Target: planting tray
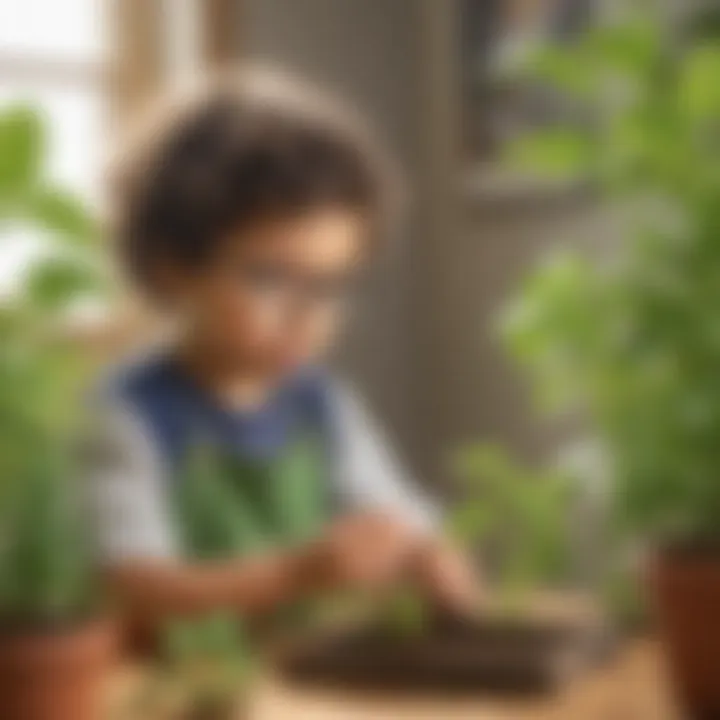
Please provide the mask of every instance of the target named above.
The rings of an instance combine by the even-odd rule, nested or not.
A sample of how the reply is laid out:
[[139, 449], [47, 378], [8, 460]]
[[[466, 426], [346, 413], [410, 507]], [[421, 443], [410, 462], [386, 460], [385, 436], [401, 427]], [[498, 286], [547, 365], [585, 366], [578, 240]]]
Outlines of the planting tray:
[[411, 637], [392, 634], [388, 630], [370, 626], [350, 628], [320, 638], [306, 639], [285, 648], [278, 659], [280, 669], [288, 679], [305, 682], [385, 689], [408, 689], [414, 691], [469, 691], [478, 690], [527, 694], [550, 692], [571, 678], [597, 664], [607, 655], [610, 645], [609, 634], [596, 625], [583, 626], [543, 621], [493, 620], [475, 620], [436, 623], [421, 635]]

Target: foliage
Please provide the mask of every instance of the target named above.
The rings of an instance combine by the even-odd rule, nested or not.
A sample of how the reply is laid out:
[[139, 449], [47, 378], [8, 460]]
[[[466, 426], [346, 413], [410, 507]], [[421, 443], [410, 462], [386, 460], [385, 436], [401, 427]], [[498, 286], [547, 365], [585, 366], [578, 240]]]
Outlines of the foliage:
[[77, 615], [87, 611], [93, 598], [90, 591], [89, 566], [79, 507], [58, 476], [71, 473], [72, 465], [61, 451], [47, 445], [35, 458], [26, 462], [22, 476], [23, 486], [10, 495], [6, 506], [7, 514], [4, 519], [2, 556], [0, 564], [0, 613], [17, 621], [42, 621], [75, 620]]
[[505, 317], [505, 332], [513, 352], [530, 374], [544, 410], [581, 413], [597, 433], [611, 462], [619, 526], [633, 533], [658, 537], [717, 534], [720, 523], [720, 327], [716, 315], [720, 293], [720, 35], [694, 33], [692, 25], [667, 29], [647, 14], [593, 30], [573, 44], [541, 52], [530, 66], [531, 73], [576, 99], [592, 121], [537, 132], [514, 147], [513, 156], [547, 175], [562, 173], [588, 180], [601, 194], [623, 208], [623, 235], [611, 258], [597, 259], [572, 251], [559, 254], [534, 272]]
[[0, 248], [9, 230], [19, 227], [42, 232], [48, 250], [30, 269], [18, 291], [0, 299], [0, 615], [42, 621], [67, 618], [83, 611], [90, 599], [84, 538], [81, 533], [80, 508], [70, 483], [76, 476], [69, 439], [74, 425], [70, 408], [84, 371], [83, 356], [61, 332], [66, 311], [80, 295], [99, 292], [104, 286], [93, 242], [96, 236], [95, 222], [82, 204], [67, 191], [48, 182], [45, 171], [46, 131], [39, 115], [30, 108], [13, 106], [0, 111]]
[[166, 627], [161, 658], [149, 683], [130, 709], [131, 715], [140, 717], [199, 718], [210, 720], [231, 720], [236, 714], [237, 706], [255, 669], [250, 645], [236, 613], [216, 612], [203, 617], [176, 619]]
[[433, 612], [428, 599], [415, 585], [407, 584], [402, 584], [383, 597], [379, 598], [375, 597], [370, 599], [372, 606], [373, 616], [377, 619], [379, 626], [385, 630], [391, 636], [400, 640], [410, 640], [423, 636], [428, 630]]
[[240, 553], [261, 552], [283, 544], [304, 542], [315, 536], [324, 522], [325, 499], [318, 473], [321, 460], [318, 441], [312, 436], [302, 437], [290, 443], [283, 453], [274, 458], [242, 457], [224, 450], [199, 428], [185, 456], [183, 466], [183, 480], [179, 485], [177, 501], [178, 527], [182, 528], [186, 554], [203, 560]]
[[[255, 649], [244, 631], [237, 612], [215, 612], [198, 617], [179, 618], [168, 624], [165, 629], [162, 659], [148, 687], [137, 703], [142, 715], [197, 718], [222, 720], [234, 717], [237, 701], [253, 673]], [[211, 440], [201, 437], [190, 447], [183, 466], [183, 478], [178, 488], [176, 523], [181, 533], [185, 556], [201, 561], [210, 561], [262, 547], [263, 539], [240, 497], [232, 492], [234, 475], [238, 472], [228, 457]]]
[[176, 508], [177, 512], [177, 527], [181, 530], [185, 555], [200, 560], [210, 560], [248, 550], [242, 545], [249, 528], [253, 528], [252, 519], [245, 507], [232, 492], [230, 463], [210, 441], [196, 443], [190, 447], [183, 468], [183, 478], [178, 487]]
[[569, 529], [567, 522], [572, 499], [572, 485], [569, 478], [557, 471], [533, 472], [514, 461], [500, 447], [481, 444], [464, 450], [457, 460], [457, 469], [467, 488], [463, 500], [448, 518], [448, 531], [461, 545], [482, 547], [489, 556], [489, 566], [496, 566], [496, 580], [501, 606], [512, 609], [522, 601], [528, 592], [564, 579], [570, 565]]

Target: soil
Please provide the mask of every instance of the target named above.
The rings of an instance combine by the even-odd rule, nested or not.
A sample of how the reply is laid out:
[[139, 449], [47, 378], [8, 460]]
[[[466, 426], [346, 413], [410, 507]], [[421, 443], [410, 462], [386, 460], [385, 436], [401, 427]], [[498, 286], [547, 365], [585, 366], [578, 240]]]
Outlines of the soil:
[[181, 720], [233, 720], [237, 717], [236, 708], [232, 705], [228, 704], [227, 706], [220, 706], [216, 705], [210, 706], [202, 706], [196, 707], [188, 711]]
[[417, 636], [401, 636], [386, 628], [374, 627], [354, 628], [322, 638], [300, 642], [280, 655], [280, 669], [291, 679], [304, 682], [369, 687], [376, 689], [410, 689], [417, 691], [468, 691], [477, 690], [519, 693], [540, 693], [553, 690], [563, 682], [602, 660], [609, 649], [609, 633], [597, 627], [558, 622], [512, 619], [468, 619], [434, 622]]

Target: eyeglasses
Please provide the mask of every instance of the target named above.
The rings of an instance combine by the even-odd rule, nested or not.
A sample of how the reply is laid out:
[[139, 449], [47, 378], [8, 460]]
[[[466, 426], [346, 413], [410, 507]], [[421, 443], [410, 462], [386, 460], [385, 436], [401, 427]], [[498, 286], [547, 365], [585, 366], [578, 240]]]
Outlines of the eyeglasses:
[[347, 302], [354, 293], [356, 285], [356, 278], [345, 273], [337, 274], [315, 274], [272, 265], [262, 265], [258, 264], [242, 268], [239, 272], [239, 280], [262, 301], [284, 306], [299, 306], [324, 309], [341, 305]]

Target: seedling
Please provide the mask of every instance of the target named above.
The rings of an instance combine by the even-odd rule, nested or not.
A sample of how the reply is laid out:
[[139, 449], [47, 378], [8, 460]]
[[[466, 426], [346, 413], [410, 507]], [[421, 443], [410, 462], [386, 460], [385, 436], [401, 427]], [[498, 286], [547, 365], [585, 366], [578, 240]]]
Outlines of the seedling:
[[460, 544], [469, 548], [480, 548], [485, 552], [487, 572], [494, 570], [495, 587], [501, 607], [507, 610], [519, 610], [529, 593], [552, 584], [563, 578], [570, 564], [568, 521], [572, 496], [572, 484], [566, 476], [556, 471], [541, 472], [529, 469], [512, 460], [500, 447], [489, 445], [479, 445], [462, 451], [456, 461], [457, 471], [464, 483], [464, 496], [448, 519], [448, 532]]

